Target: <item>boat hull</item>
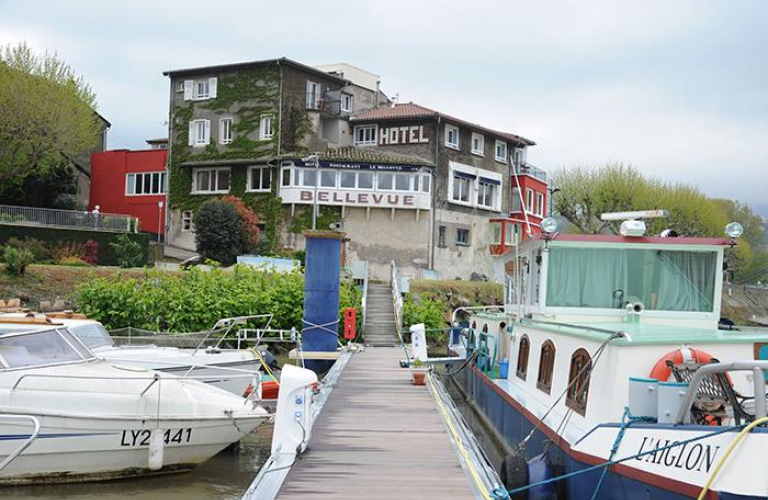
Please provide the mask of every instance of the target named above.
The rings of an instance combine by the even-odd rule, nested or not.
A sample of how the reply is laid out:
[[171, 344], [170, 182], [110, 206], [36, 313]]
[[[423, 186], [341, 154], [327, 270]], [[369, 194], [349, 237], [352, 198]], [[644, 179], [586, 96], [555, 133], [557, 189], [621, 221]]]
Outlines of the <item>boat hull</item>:
[[[535, 420], [530, 413], [482, 372], [474, 367], [467, 367], [452, 377], [461, 390], [466, 394], [494, 432], [510, 446], [516, 449], [518, 445], [534, 428]], [[601, 500], [618, 499], [644, 499], [679, 500], [697, 498], [702, 486], [675, 480], [661, 475], [648, 473], [623, 464], [611, 466], [603, 480], [596, 498]], [[552, 442], [548, 449], [548, 461], [555, 466], [558, 474], [582, 470], [605, 461], [605, 458], [581, 452], [555, 436], [550, 429], [543, 427], [536, 430], [524, 450], [527, 460], [544, 452], [546, 443]], [[559, 486], [558, 498], [591, 498], [600, 480], [603, 468], [573, 476]], [[740, 500], [766, 498], [762, 496], [739, 495], [724, 492], [710, 493], [707, 499]]]
[[[40, 435], [24, 452], [0, 472], [0, 484], [7, 485], [96, 481], [185, 471], [193, 468], [207, 460], [260, 425], [265, 419], [261, 416], [211, 417], [203, 418], [162, 418], [159, 423], [155, 420], [37, 415], [41, 425]], [[17, 422], [3, 421], [0, 425], [0, 458], [9, 455], [25, 441], [31, 432], [31, 426], [26, 420]], [[153, 431], [161, 434], [163, 462], [150, 467], [150, 446]]]

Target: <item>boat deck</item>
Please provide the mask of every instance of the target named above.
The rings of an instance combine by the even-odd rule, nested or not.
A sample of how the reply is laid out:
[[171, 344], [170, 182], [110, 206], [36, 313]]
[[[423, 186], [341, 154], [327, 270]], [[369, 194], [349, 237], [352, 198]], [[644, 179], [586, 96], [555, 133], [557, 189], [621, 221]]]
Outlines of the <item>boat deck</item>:
[[298, 459], [288, 474], [277, 497], [282, 500], [332, 499], [399, 499], [424, 497], [445, 499], [469, 499], [475, 496], [435, 403], [426, 387], [411, 385], [409, 371], [399, 367], [398, 361], [405, 357], [401, 348], [376, 347], [354, 355], [338, 381], [314, 427], [307, 451]]

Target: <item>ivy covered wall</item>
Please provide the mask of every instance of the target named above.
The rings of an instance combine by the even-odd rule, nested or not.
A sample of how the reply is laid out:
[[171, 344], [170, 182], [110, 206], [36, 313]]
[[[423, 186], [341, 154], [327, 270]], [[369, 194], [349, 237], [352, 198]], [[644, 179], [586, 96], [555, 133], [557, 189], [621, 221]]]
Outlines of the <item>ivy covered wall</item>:
[[[194, 165], [230, 166], [230, 195], [241, 197], [247, 205], [255, 211], [266, 227], [264, 251], [279, 251], [281, 230], [298, 233], [311, 227], [311, 211], [297, 206], [296, 217], [290, 218], [290, 207], [281, 208], [281, 200], [277, 196], [279, 168], [272, 169], [271, 193], [246, 193], [247, 165], [233, 164], [235, 160], [253, 160], [247, 164], [264, 164], [287, 153], [307, 154], [306, 141], [314, 129], [305, 109], [307, 73], [294, 67], [271, 64], [264, 66], [193, 76], [174, 76], [171, 89], [181, 89], [179, 85], [183, 80], [217, 77], [216, 97], [208, 100], [185, 101], [180, 90], [173, 92], [170, 119], [173, 133], [169, 162], [169, 209], [183, 211], [196, 211], [203, 202], [222, 195], [192, 194], [192, 176]], [[211, 121], [210, 143], [204, 147], [189, 147], [189, 122], [195, 119], [207, 119]], [[233, 141], [228, 144], [219, 144], [219, 118], [232, 117]], [[322, 228], [339, 219], [341, 210], [323, 207], [317, 227]], [[259, 129], [262, 115], [272, 115], [272, 139], [260, 140]], [[319, 78], [315, 75], [310, 78], [315, 82]]]

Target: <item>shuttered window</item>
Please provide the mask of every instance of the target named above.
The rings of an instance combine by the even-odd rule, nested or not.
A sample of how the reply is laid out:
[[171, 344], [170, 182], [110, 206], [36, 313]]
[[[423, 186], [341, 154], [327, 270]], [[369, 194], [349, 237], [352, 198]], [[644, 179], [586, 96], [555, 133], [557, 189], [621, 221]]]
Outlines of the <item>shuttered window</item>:
[[588, 396], [589, 384], [592, 369], [591, 358], [588, 352], [584, 348], [579, 348], [572, 356], [570, 366], [568, 388], [566, 399], [566, 405], [581, 415], [585, 415]]
[[530, 348], [530, 341], [527, 335], [523, 335], [519, 343], [517, 363], [516, 372], [517, 377], [525, 381], [527, 377], [527, 371]]
[[556, 350], [554, 345], [551, 340], [546, 340], [542, 346], [540, 355], [540, 359], [537, 383], [537, 388], [548, 394], [551, 392]]

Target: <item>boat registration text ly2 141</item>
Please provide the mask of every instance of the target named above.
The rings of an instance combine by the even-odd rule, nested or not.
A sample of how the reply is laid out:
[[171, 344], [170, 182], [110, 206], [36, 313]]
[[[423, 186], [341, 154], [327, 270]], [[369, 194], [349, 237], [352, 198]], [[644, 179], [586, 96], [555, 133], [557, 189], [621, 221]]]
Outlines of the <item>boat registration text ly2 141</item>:
[[[150, 442], [151, 430], [147, 429], [140, 429], [136, 430], [123, 430], [121, 437], [121, 446], [126, 447], [134, 447], [149, 446]], [[167, 445], [173, 443], [181, 444], [190, 442], [192, 433], [192, 428], [182, 428], [178, 429], [168, 429], [164, 431], [164, 443]]]

